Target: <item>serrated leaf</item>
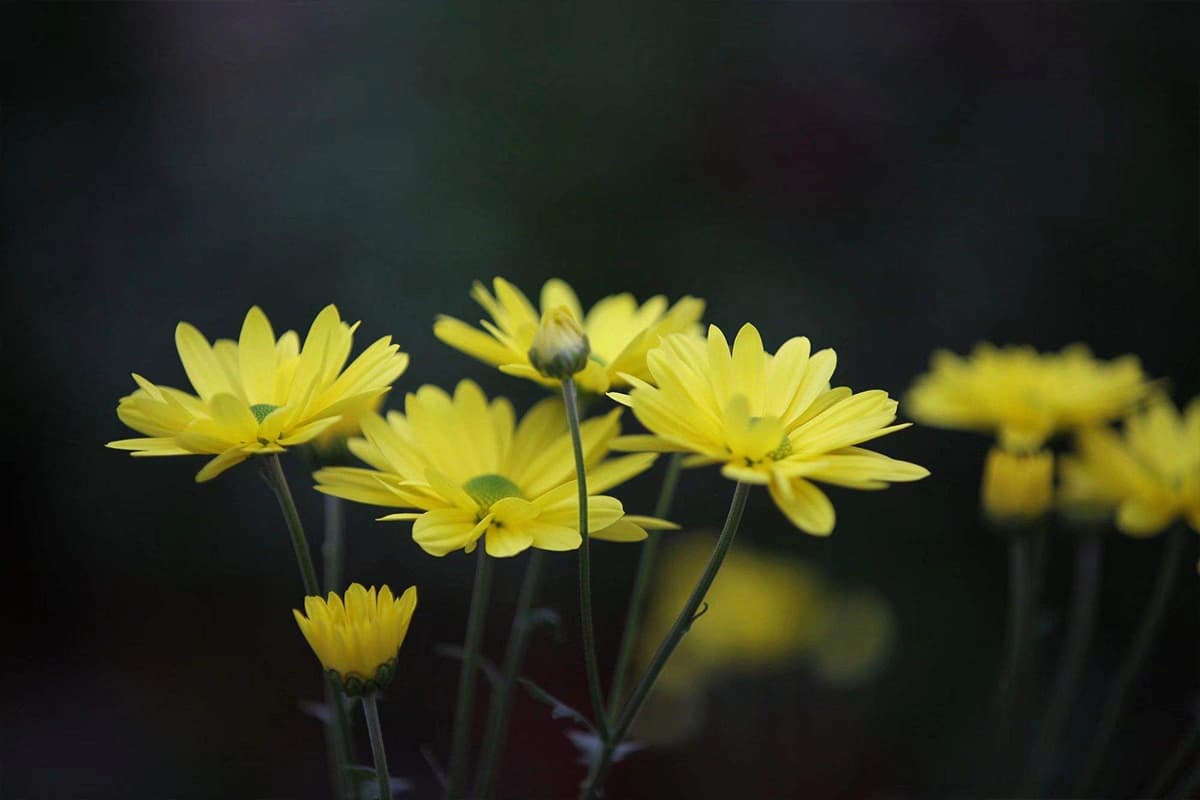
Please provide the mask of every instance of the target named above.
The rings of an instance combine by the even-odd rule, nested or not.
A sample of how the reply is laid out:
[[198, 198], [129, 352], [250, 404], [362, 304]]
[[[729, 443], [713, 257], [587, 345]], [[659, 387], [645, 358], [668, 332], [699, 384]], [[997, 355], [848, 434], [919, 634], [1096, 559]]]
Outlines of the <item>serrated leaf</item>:
[[518, 678], [519, 683], [536, 699], [550, 706], [552, 719], [569, 719], [585, 727], [594, 733], [595, 729], [591, 721], [581, 712], [565, 703], [531, 680], [526, 678]]
[[[603, 742], [594, 732], [571, 730], [566, 733], [567, 737], [577, 748], [580, 752], [578, 762], [592, 768], [598, 760], [603, 748]], [[619, 762], [631, 754], [646, 747], [643, 743], [630, 740], [626, 740], [616, 746], [611, 757], [613, 763]]]

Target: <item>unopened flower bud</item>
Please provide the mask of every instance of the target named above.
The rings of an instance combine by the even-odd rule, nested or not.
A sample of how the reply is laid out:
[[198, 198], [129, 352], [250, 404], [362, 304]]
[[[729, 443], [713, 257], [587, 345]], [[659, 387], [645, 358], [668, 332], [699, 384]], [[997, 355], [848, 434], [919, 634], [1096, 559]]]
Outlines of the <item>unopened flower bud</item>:
[[548, 310], [543, 314], [540, 325], [528, 354], [531, 365], [543, 376], [561, 380], [572, 376], [585, 368], [590, 354], [589, 341], [580, 324], [564, 305]]

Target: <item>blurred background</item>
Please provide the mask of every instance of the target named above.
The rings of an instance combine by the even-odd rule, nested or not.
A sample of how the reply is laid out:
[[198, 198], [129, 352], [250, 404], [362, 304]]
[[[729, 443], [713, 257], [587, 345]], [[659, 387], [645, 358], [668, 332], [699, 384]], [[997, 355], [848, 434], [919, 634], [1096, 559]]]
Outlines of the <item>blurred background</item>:
[[[1180, 402], [1200, 393], [1196, 6], [705, 4], [695, 9], [649, 3], [453, 10], [432, 4], [7, 5], [0, 13], [0, 258], [3, 264], [7, 500], [0, 708], [0, 798], [313, 798], [326, 796], [321, 728], [297, 702], [321, 694], [318, 670], [289, 613], [301, 600], [294, 561], [274, 499], [249, 467], [194, 485], [201, 458], [135, 460], [102, 445], [128, 435], [113, 411], [134, 370], [162, 383], [184, 385], [171, 334], [186, 319], [212, 337], [235, 336], [248, 306], [261, 303], [279, 330], [305, 327], [326, 302], [363, 321], [358, 345], [390, 332], [413, 357], [388, 406], [423, 382], [448, 386], [466, 375], [526, 408], [540, 393], [436, 342], [430, 328], [437, 311], [477, 320], [469, 285], [502, 274], [534, 296], [549, 276], [567, 278], [587, 305], [614, 291], [708, 298], [708, 319], [728, 329], [754, 320], [770, 348], [799, 333], [839, 351], [838, 383], [902, 393], [938, 346], [962, 352], [981, 339], [1053, 348], [1083, 340], [1103, 357], [1135, 352]], [[782, 659], [688, 683], [680, 710], [646, 718], [647, 747], [614, 768], [610, 797], [935, 797], [947, 792], [997, 673], [1004, 628], [1005, 546], [978, 523], [978, 482], [986, 439], [918, 427], [880, 442], [880, 451], [929, 466], [932, 478], [870, 495], [831, 490], [840, 520], [827, 541], [794, 531], [761, 492], [753, 494], [738, 546], [792, 563], [840, 597], [869, 598], [870, 624], [852, 616], [841, 632], [871, 631], [872, 664], [842, 681], [817, 658]], [[437, 792], [420, 748], [445, 756], [458, 666], [433, 649], [462, 639], [473, 559], [422, 554], [404, 526], [372, 523], [374, 508], [348, 506], [348, 578], [421, 588], [421, 604], [381, 713], [393, 772], [412, 781], [415, 798]], [[1200, 584], [1187, 572], [1118, 739], [1106, 792], [1131, 795], [1157, 767], [1195, 714]], [[1107, 540], [1100, 628], [1066, 754], [1076, 754], [1141, 612], [1162, 541]], [[521, 695], [501, 776], [504, 797], [569, 798], [582, 774], [564, 722]], [[526, 673], [569, 702], [585, 706], [572, 554], [560, 554], [538, 603], [560, 612], [563, 625], [534, 639]], [[593, 548], [603, 672], [615, 656], [638, 548], [600, 542]], [[720, 524], [732, 486], [711, 469], [686, 473], [674, 517], [690, 530], [670, 535], [678, 546]], [[1052, 668], [1070, 572], [1068, 533], [1052, 538], [1042, 656]], [[520, 558], [499, 565], [485, 649], [500, 658], [523, 565]], [[285, 462], [316, 548], [322, 505], [299, 458]], [[619, 490], [627, 508], [650, 510], [663, 465]]]

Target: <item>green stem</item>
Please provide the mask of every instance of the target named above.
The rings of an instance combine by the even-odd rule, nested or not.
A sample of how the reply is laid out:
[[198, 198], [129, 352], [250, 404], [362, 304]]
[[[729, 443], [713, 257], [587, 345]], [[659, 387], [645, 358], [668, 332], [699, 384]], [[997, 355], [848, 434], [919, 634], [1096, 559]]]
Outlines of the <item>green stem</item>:
[[277, 454], [271, 454], [260, 459], [260, 467], [264, 478], [276, 496], [284, 516], [300, 570], [306, 596], [320, 596], [321, 592], [313, 564], [310, 550], [296, 506]]
[[1035, 794], [1042, 788], [1054, 763], [1058, 745], [1074, 700], [1093, 633], [1096, 619], [1096, 602], [1099, 590], [1102, 541], [1097, 535], [1087, 535], [1077, 541], [1070, 616], [1061, 660], [1051, 694], [1052, 699], [1034, 750], [1033, 759], [1033, 788]]
[[[308, 542], [288, 483], [277, 453], [259, 459], [261, 475], [276, 496], [289, 531], [293, 547], [300, 570], [306, 596], [320, 596], [321, 592], [314, 567]], [[335, 774], [330, 778], [338, 798], [345, 798], [349, 790], [346, 774], [349, 759], [348, 723], [343, 705], [340, 701], [340, 687], [327, 679], [325, 694], [331, 717], [331, 724], [327, 732], [328, 749], [331, 753], [332, 769]]]
[[501, 682], [491, 696], [487, 731], [481, 753], [480, 764], [476, 785], [476, 795], [483, 800], [490, 797], [497, 763], [503, 751], [507, 729], [507, 722], [516, 682], [526, 654], [532, 627], [530, 613], [539, 582], [544, 556], [543, 551], [532, 548], [517, 602], [503, 664]]
[[464, 644], [464, 654], [461, 667], [452, 736], [451, 754], [446, 792], [447, 800], [458, 800], [465, 795], [465, 780], [467, 769], [467, 757], [474, 700], [478, 657], [482, 638], [492, 574], [493, 560], [487, 556], [483, 541], [477, 544], [478, 555], [475, 576]]
[[[1006, 642], [1002, 669], [993, 696], [992, 718], [995, 722], [991, 732], [990, 744], [986, 751], [991, 757], [989, 782], [1005, 782], [1010, 774], [1008, 760], [1010, 749], [1013, 745], [1012, 731], [1014, 706], [1022, 673], [1028, 639], [1030, 608], [1034, 587], [1031, 539], [1026, 531], [1008, 531], [1009, 582]], [[999, 788], [998, 784], [988, 788], [992, 790]]]
[[586, 470], [581, 435], [576, 386], [573, 379], [569, 377], [562, 380], [562, 390], [573, 447], [578, 491], [580, 545], [579, 554], [579, 571], [581, 622], [587, 678], [597, 732], [601, 740], [608, 741], [607, 718], [605, 709], [597, 659], [591, 598], [590, 547], [588, 524], [588, 495], [586, 479]]
[[[623, 700], [625, 681], [636, 644], [646, 600], [646, 594], [650, 584], [657, 550], [660, 542], [660, 533], [651, 532], [643, 544], [640, 558], [631, 593], [622, 640], [611, 684], [608, 709], [610, 718], [615, 717]], [[682, 453], [675, 453], [670, 458], [653, 514], [658, 518], [666, 518], [670, 512], [681, 470]]]
[[[328, 739], [332, 752], [331, 761], [338, 772], [338, 779], [342, 792], [341, 797], [347, 797], [353, 789], [345, 768], [354, 761], [350, 723], [345, 705], [342, 701], [341, 690], [336, 680], [328, 679], [325, 692], [326, 704], [330, 710], [331, 720]], [[326, 592], [338, 592], [342, 591], [344, 551], [344, 508], [341, 499], [324, 494], [324, 540], [322, 545], [323, 583]]]
[[322, 547], [324, 587], [327, 592], [338, 592], [342, 591], [344, 551], [343, 535], [344, 525], [344, 510], [340, 499], [330, 495], [323, 495], [324, 503], [324, 541]]
[[1179, 769], [1190, 752], [1200, 741], [1200, 722], [1193, 720], [1189, 720], [1188, 728], [1175, 747], [1157, 776], [1151, 784], [1147, 791], [1140, 793], [1141, 797], [1153, 798], [1163, 796], [1171, 778]]
[[1112, 738], [1127, 702], [1129, 690], [1142, 669], [1158, 633], [1181, 564], [1187, 537], [1182, 531], [1173, 530], [1168, 535], [1151, 599], [1146, 608], [1134, 642], [1123, 663], [1104, 707], [1099, 725], [1089, 748], [1073, 794], [1077, 795], [1086, 794], [1100, 769]]
[[580, 795], [583, 800], [593, 800], [599, 795], [617, 747], [621, 743], [667, 662], [695, 620], [697, 612], [704, 600], [731, 546], [740, 523], [748, 497], [750, 485], [738, 482], [736, 486], [725, 523], [705, 569], [680, 613], [650, 662], [646, 672], [635, 687], [616, 722], [611, 737], [604, 741], [600, 756], [594, 765]]
[[370, 738], [380, 800], [390, 800], [391, 796], [389, 772], [379, 719], [375, 692], [362, 696], [362, 702]]

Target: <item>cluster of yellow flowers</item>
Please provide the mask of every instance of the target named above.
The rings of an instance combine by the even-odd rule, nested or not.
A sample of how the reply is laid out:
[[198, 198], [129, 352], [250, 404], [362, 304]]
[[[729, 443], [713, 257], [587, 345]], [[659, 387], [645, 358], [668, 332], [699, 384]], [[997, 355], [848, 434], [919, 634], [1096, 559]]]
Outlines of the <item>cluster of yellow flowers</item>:
[[[1028, 347], [979, 345], [967, 359], [941, 350], [934, 354], [929, 372], [917, 378], [906, 401], [913, 419], [933, 426], [993, 433], [999, 442], [986, 459], [981, 500], [988, 515], [1000, 522], [1026, 523], [1056, 505], [1069, 514], [1095, 517], [1114, 514], [1117, 528], [1133, 537], [1157, 534], [1180, 518], [1200, 533], [1200, 397], [1181, 412], [1147, 378], [1136, 356], [1128, 355], [1109, 361], [1097, 360], [1084, 345], [1075, 345], [1056, 353], [1039, 353]], [[1054, 488], [1054, 456], [1044, 445], [1057, 433], [1071, 434], [1076, 451], [1059, 459], [1059, 489]], [[1107, 425], [1123, 418], [1122, 434]]]
[[[410, 361], [386, 335], [349, 361], [356, 324], [345, 323], [334, 305], [320, 311], [303, 341], [293, 330], [277, 337], [263, 310], [250, 308], [238, 339], [211, 342], [189, 323], [178, 324], [175, 345], [194, 394], [133, 376], [137, 389], [118, 403], [118, 418], [143, 436], [109, 443], [136, 456], [212, 455], [195, 480], [208, 481], [248, 458], [259, 456], [288, 522], [308, 595], [295, 620], [336, 686], [369, 702], [388, 683], [417, 601], [414, 586], [397, 599], [386, 586], [318, 596], [308, 544], [276, 455], [301, 445], [314, 457], [316, 490], [332, 497], [393, 509], [380, 520], [412, 522], [413, 540], [435, 557], [482, 547], [487, 557], [511, 557], [528, 550], [580, 550], [585, 639], [591, 636], [587, 540], [636, 542], [677, 525], [656, 517], [628, 514], [611, 490], [650, 468], [661, 452], [679, 453], [684, 467], [720, 464], [722, 475], [739, 484], [726, 543], [715, 548], [709, 584], [727, 551], [749, 486], [762, 484], [793, 526], [813, 535], [828, 536], [835, 524], [833, 505], [817, 483], [869, 490], [925, 477], [926, 469], [861, 447], [866, 442], [907, 426], [896, 423], [897, 403], [881, 390], [858, 392], [831, 383], [837, 356], [829, 349], [814, 352], [807, 337], [789, 339], [772, 355], [753, 325], [743, 325], [731, 345], [718, 327], [700, 328], [705, 302], [689, 296], [672, 303], [660, 295], [639, 304], [630, 293], [607, 296], [585, 311], [571, 287], [556, 278], [542, 286], [539, 309], [514, 285], [496, 277], [490, 291], [478, 282], [470, 293], [489, 316], [476, 328], [451, 316], [438, 316], [433, 331], [441, 341], [517, 377], [563, 391], [518, 415], [507, 398], [488, 398], [476, 383], [464, 379], [450, 392], [427, 384], [406, 395], [402, 409], [381, 413], [385, 396]], [[610, 397], [620, 405], [580, 422], [575, 388], [595, 398]], [[788, 645], [750, 639], [718, 646], [754, 656]], [[647, 433], [622, 435], [622, 405], [631, 409]], [[478, 644], [476, 603], [473, 598], [467, 651]], [[736, 585], [744, 556], [738, 555], [729, 565]], [[668, 634], [669, 650], [678, 645], [682, 629]], [[605, 767], [598, 768], [591, 791], [597, 791]], [[343, 456], [353, 456], [361, 465], [345, 466]], [[460, 711], [472, 696], [460, 691]], [[644, 680], [653, 685], [661, 663]], [[747, 599], [735, 588], [730, 603]], [[604, 745], [619, 745], [619, 730]], [[450, 795], [460, 790], [452, 773]]]

